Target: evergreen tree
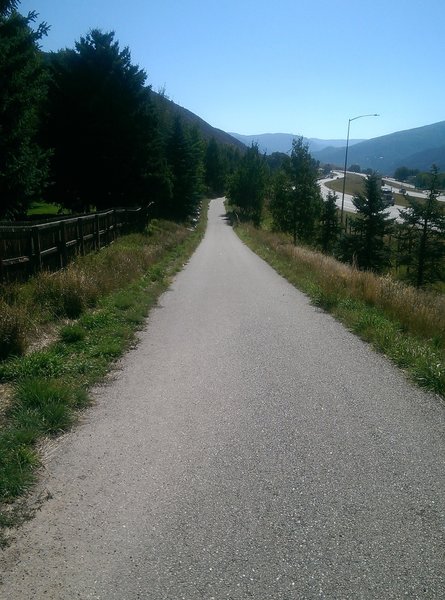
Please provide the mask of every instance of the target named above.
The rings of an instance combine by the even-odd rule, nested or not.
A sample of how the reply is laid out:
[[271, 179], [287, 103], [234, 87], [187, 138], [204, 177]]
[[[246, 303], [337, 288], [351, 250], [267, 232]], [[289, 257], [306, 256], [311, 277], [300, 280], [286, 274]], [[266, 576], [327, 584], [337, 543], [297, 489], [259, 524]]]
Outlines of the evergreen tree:
[[332, 253], [338, 241], [340, 230], [340, 226], [336, 202], [338, 198], [336, 194], [332, 192], [329, 192], [327, 198], [323, 202], [322, 211], [320, 221], [319, 242], [323, 252], [328, 253]]
[[52, 165], [53, 184], [50, 198], [74, 210], [88, 210], [91, 206], [100, 209], [114, 206], [143, 205], [168, 195], [168, 181], [166, 167], [162, 160], [163, 149], [150, 89], [145, 87], [146, 73], [131, 63], [129, 48], [120, 49], [113, 32], [106, 33], [94, 29], [74, 45], [76, 49], [68, 49], [49, 56], [51, 79], [46, 133], [48, 146], [55, 149]]
[[43, 23], [34, 32], [30, 27], [37, 17], [36, 12], [31, 12], [25, 17], [17, 12], [18, 1], [1, 0], [0, 5], [0, 199], [0, 218], [9, 218], [25, 214], [31, 202], [39, 197], [47, 176], [47, 155], [37, 143], [41, 105], [46, 93], [46, 76], [37, 42], [47, 33], [48, 27]]
[[365, 194], [358, 194], [352, 199], [357, 211], [356, 217], [352, 220], [351, 233], [344, 235], [341, 242], [341, 254], [343, 259], [356, 264], [361, 269], [380, 272], [390, 264], [390, 250], [386, 237], [392, 229], [393, 219], [390, 219], [386, 204], [380, 190], [380, 179], [374, 172], [365, 179]]
[[214, 137], [210, 139], [206, 147], [204, 163], [205, 165], [205, 183], [208, 189], [211, 194], [221, 195], [224, 191], [225, 175], [225, 170], [220, 148]]
[[172, 180], [172, 195], [167, 207], [166, 215], [171, 218], [184, 220], [194, 212], [198, 204], [202, 191], [203, 161], [203, 149], [202, 142], [196, 129], [190, 130], [184, 125], [179, 116], [174, 119], [173, 128], [168, 142], [167, 157]]
[[304, 242], [313, 242], [317, 223], [321, 213], [322, 201], [317, 181], [318, 171], [318, 164], [310, 155], [308, 145], [303, 143], [303, 137], [293, 139], [292, 151], [289, 161], [275, 179], [274, 191], [270, 206], [275, 226], [279, 229], [292, 234], [294, 243], [299, 239]]
[[405, 239], [409, 238], [410, 251], [403, 256], [400, 262], [408, 266], [409, 278], [419, 287], [445, 278], [445, 205], [438, 200], [438, 168], [433, 164], [430, 175], [430, 186], [427, 201], [423, 201], [409, 196], [409, 207], [405, 210], [401, 210], [400, 214], [403, 221], [402, 235]]
[[259, 153], [258, 144], [252, 144], [241, 159], [238, 167], [229, 180], [228, 189], [228, 197], [231, 203], [239, 208], [242, 218], [252, 220], [257, 227], [261, 220], [262, 212], [266, 193], [268, 176], [267, 169], [264, 157]]

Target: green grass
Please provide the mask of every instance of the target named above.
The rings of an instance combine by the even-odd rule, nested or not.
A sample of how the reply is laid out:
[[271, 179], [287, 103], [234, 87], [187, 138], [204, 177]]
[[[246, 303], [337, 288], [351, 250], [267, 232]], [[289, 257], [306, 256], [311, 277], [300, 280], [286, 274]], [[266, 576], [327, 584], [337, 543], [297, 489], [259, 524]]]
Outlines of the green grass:
[[[128, 236], [100, 253], [86, 257], [70, 266], [71, 273], [54, 274], [53, 278], [61, 277], [62, 282], [47, 284], [45, 277], [15, 289], [1, 290], [5, 305], [19, 309], [34, 307], [34, 320], [27, 330], [28, 338], [51, 319], [58, 333], [47, 347], [25, 354], [18, 351], [0, 361], [0, 383], [12, 385], [14, 393], [5, 411], [0, 430], [0, 529], [18, 522], [22, 512], [9, 508], [34, 483], [39, 459], [37, 444], [42, 437], [56, 435], [70, 428], [75, 421], [79, 410], [88, 404], [88, 389], [103, 378], [111, 368], [114, 361], [128, 349], [149, 311], [156, 303], [160, 294], [167, 289], [172, 276], [181, 269], [200, 241], [205, 230], [206, 210], [202, 219], [195, 231], [169, 222], [154, 222], [144, 236]], [[67, 287], [75, 289], [85, 299], [74, 321], [67, 323], [59, 318], [69, 316], [64, 308]], [[94, 294], [88, 290], [89, 282], [99, 279], [94, 288]], [[0, 546], [6, 542], [6, 537], [0, 535]], [[81, 285], [73, 286], [72, 281], [80, 281]]]
[[60, 212], [60, 206], [56, 204], [53, 204], [41, 202], [34, 202], [28, 211], [28, 215], [52, 215], [57, 216]]
[[368, 272], [361, 272], [322, 254], [303, 247], [294, 247], [285, 236], [256, 229], [246, 224], [241, 224], [235, 228], [238, 234], [253, 250], [293, 284], [307, 294], [314, 304], [329, 312], [351, 330], [386, 355], [401, 368], [420, 386], [445, 397], [445, 296], [421, 291], [393, 280], [389, 277], [380, 277]]
[[[346, 178], [345, 193], [351, 195], [355, 195], [360, 193], [364, 193], [364, 184], [365, 178], [359, 175], [347, 173]], [[326, 182], [325, 186], [337, 193], [341, 195], [343, 190], [343, 177]]]
[[[364, 193], [364, 183], [365, 179], [363, 176], [347, 173], [345, 189], [345, 194], [354, 196], [360, 193]], [[343, 189], [343, 177], [326, 182], [325, 186], [337, 193], [341, 197]], [[404, 195], [397, 192], [394, 193], [394, 200], [396, 205], [406, 208], [410, 206], [409, 201], [409, 187], [408, 190], [408, 194]], [[416, 201], [425, 202], [425, 198], [420, 198], [416, 197]], [[391, 186], [391, 181], [387, 183]]]

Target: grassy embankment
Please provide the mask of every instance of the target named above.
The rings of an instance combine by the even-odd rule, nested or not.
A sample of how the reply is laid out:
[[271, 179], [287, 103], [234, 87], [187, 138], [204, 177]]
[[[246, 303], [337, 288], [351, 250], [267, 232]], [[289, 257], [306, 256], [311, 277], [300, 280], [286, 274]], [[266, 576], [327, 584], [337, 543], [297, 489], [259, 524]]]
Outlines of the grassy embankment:
[[[195, 230], [169, 222], [152, 222], [145, 233], [125, 236], [100, 252], [79, 258], [64, 270], [54, 274], [42, 273], [25, 284], [0, 286], [0, 529], [9, 527], [24, 517], [24, 504], [16, 501], [35, 481], [39, 458], [38, 448], [43, 439], [63, 433], [74, 423], [80, 410], [90, 403], [88, 389], [104, 377], [116, 359], [130, 346], [138, 329], [161, 293], [167, 288], [172, 275], [181, 269], [204, 234], [207, 208], [206, 204], [201, 219]], [[0, 536], [0, 546], [7, 538]]]
[[313, 303], [327, 311], [379, 351], [385, 354], [397, 365], [406, 371], [410, 378], [424, 388], [445, 396], [445, 296], [415, 289], [389, 277], [382, 277], [355, 269], [330, 257], [303, 247], [293, 246], [289, 237], [259, 229], [247, 224], [239, 224], [235, 229], [242, 240], [281, 274], [310, 297]]

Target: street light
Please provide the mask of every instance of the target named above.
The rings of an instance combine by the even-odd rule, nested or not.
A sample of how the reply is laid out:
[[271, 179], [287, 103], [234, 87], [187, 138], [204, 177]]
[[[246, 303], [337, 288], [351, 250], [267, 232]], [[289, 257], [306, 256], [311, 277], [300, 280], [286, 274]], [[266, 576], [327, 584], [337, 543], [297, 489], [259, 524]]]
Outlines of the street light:
[[376, 117], [380, 114], [366, 114], [364, 115], [360, 115], [355, 117], [348, 120], [347, 141], [345, 155], [344, 171], [343, 188], [342, 192], [341, 213], [341, 223], [343, 223], [344, 201], [345, 190], [346, 178], [347, 163], [348, 151], [349, 142], [350, 124], [353, 121], [365, 117]]

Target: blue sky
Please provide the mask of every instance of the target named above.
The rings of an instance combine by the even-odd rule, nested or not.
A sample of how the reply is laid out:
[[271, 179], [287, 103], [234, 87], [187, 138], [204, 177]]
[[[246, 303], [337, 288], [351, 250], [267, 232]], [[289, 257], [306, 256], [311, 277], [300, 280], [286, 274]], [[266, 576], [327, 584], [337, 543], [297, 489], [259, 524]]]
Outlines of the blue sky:
[[362, 118], [351, 123], [351, 138], [370, 138], [445, 120], [445, 33], [445, 2], [441, 0], [348, 0], [142, 0], [22, 0], [19, 9], [23, 14], [34, 9], [52, 28], [42, 44], [43, 49], [51, 51], [70, 46], [93, 27], [115, 32], [121, 47], [128, 46], [134, 62], [146, 71], [148, 83], [156, 90], [163, 89], [172, 100], [197, 114], [215, 127], [243, 134], [253, 134], [281, 132], [320, 138], [345, 138], [349, 118], [368, 113], [379, 113], [380, 117]]

